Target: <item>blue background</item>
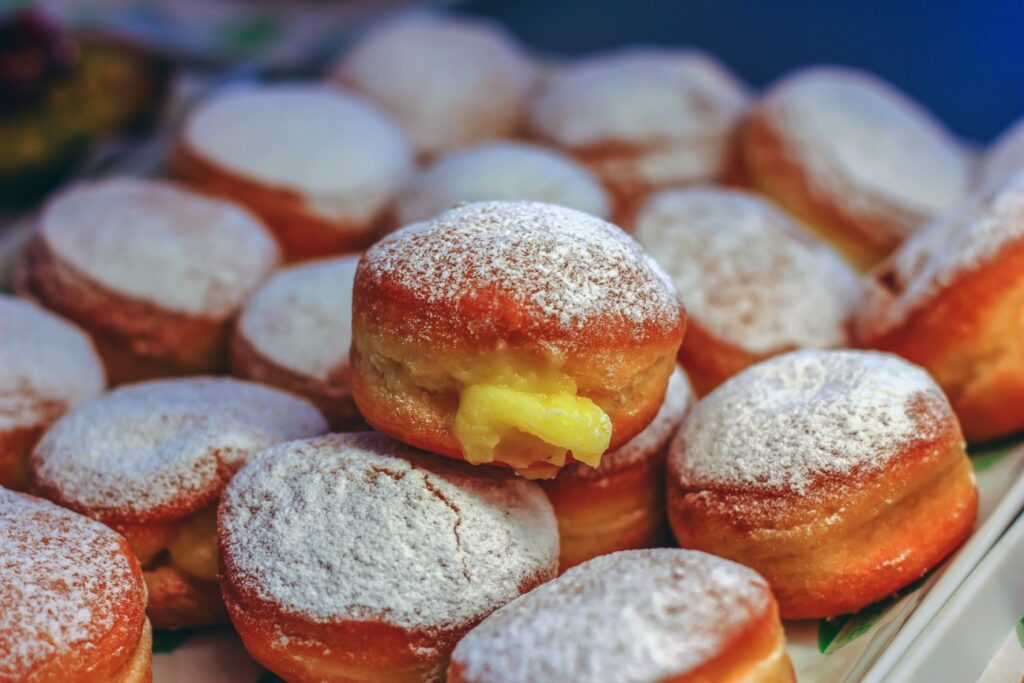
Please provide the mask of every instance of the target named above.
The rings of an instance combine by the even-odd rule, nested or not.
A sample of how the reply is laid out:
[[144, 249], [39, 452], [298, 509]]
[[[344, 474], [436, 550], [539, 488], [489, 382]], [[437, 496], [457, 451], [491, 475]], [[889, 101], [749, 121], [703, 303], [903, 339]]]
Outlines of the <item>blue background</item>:
[[988, 141], [1024, 113], [1024, 0], [942, 2], [931, 0], [780, 2], [748, 0], [735, 2], [647, 0], [481, 0], [462, 7], [467, 12], [493, 17], [508, 25], [524, 42], [542, 51], [576, 54], [632, 43], [698, 46], [718, 56], [751, 84], [761, 86], [796, 66], [818, 63], [847, 64], [870, 70], [893, 82], [930, 108], [957, 133], [969, 139]]

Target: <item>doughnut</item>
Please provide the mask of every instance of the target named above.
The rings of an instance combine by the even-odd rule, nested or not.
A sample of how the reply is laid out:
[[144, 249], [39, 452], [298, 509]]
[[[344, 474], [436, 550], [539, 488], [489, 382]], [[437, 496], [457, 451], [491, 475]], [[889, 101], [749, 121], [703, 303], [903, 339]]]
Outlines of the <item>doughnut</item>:
[[559, 152], [536, 145], [521, 142], [503, 141], [484, 143], [447, 153], [439, 158], [428, 168], [416, 175], [397, 197], [393, 212], [395, 226], [402, 226], [430, 219], [460, 203], [494, 200], [523, 200], [538, 201], [573, 208], [607, 220], [611, 216], [609, 197], [598, 179], [586, 168]]
[[226, 620], [217, 584], [216, 505], [229, 479], [251, 456], [276, 443], [325, 433], [327, 424], [317, 410], [306, 401], [269, 387], [227, 378], [192, 378], [152, 381], [123, 387], [82, 404], [59, 419], [37, 444], [30, 461], [30, 490], [63, 506], [104, 523], [122, 534], [141, 565], [149, 593], [148, 615], [156, 629], [173, 629], [214, 624]]
[[17, 268], [16, 289], [83, 327], [91, 336], [104, 361], [110, 382], [116, 384], [163, 376], [216, 372], [226, 369], [230, 327], [243, 302], [279, 261], [279, 252], [270, 234], [256, 218], [236, 205], [203, 196], [166, 181], [123, 178], [77, 184], [53, 197], [42, 210], [37, 231]]
[[848, 324], [860, 292], [857, 275], [829, 248], [765, 200], [745, 192], [710, 186], [698, 186], [657, 192], [644, 203], [637, 214], [635, 236], [671, 276], [689, 312], [688, 330], [678, 356], [699, 394], [703, 396], [738, 371], [774, 355], [801, 347], [825, 348], [851, 345]]
[[102, 392], [107, 384], [102, 363], [88, 336], [72, 324], [29, 302], [0, 294], [0, 487], [21, 488], [25, 485], [28, 457], [36, 442], [48, 426], [68, 409]]
[[742, 371], [718, 387], [693, 408], [670, 445], [668, 460], [668, 508], [671, 527], [681, 547], [705, 551], [748, 565], [768, 579], [785, 619], [823, 618], [856, 611], [891, 594], [924, 575], [968, 537], [975, 521], [978, 499], [974, 477], [957, 420], [940, 388], [925, 371], [893, 355], [869, 351], [807, 349], [780, 355]]
[[559, 569], [564, 571], [594, 557], [616, 551], [659, 546], [668, 539], [664, 495], [664, 467], [668, 443], [694, 400], [693, 392], [684, 373], [678, 367], [670, 378], [663, 403], [653, 421], [638, 435], [626, 443], [604, 454], [597, 469], [578, 462], [564, 467], [555, 478], [539, 482], [553, 505], [559, 526], [560, 546]]
[[791, 683], [796, 680], [786, 650], [778, 608], [766, 581], [750, 568], [705, 553], [676, 549], [625, 550], [587, 561], [491, 614], [457, 643], [448, 671], [448, 683], [534, 683], [538, 681], [614, 681], [697, 683], [716, 681], [743, 681], [747, 683]]
[[205, 192], [239, 201], [261, 216], [275, 233], [288, 259], [299, 259], [358, 249], [370, 244], [383, 212], [412, 171], [412, 149], [404, 134], [385, 112], [357, 95], [327, 85], [307, 84], [278, 84], [227, 90], [199, 104], [189, 115], [171, 157], [173, 172]]
[[1018, 171], [1024, 170], [1024, 119], [1023, 117], [997, 138], [982, 157], [979, 164], [978, 183], [982, 188], [995, 189]]
[[618, 223], [628, 228], [637, 203], [652, 191], [677, 185], [714, 180], [727, 175], [734, 152], [735, 130], [749, 102], [748, 90], [727, 69], [710, 56], [696, 50], [631, 48], [583, 59], [556, 71], [530, 105], [528, 128], [530, 136], [574, 154], [600, 177], [614, 198]]
[[921, 225], [956, 205], [970, 185], [972, 170], [971, 158], [938, 120], [902, 92], [871, 74], [842, 67], [809, 67], [786, 76], [769, 88], [753, 106], [741, 132], [741, 155], [752, 186], [795, 215], [840, 250], [853, 265], [864, 269], [881, 260]]
[[124, 539], [108, 527], [40, 499], [0, 488], [0, 682], [22, 683], [151, 683], [152, 633], [145, 614], [146, 590], [139, 566]]
[[368, 432], [332, 435], [274, 446], [246, 465], [230, 483], [220, 504], [218, 526], [223, 591], [229, 614], [249, 653], [261, 664], [292, 683], [328, 681], [440, 681], [451, 651], [460, 637], [492, 611], [557, 575], [558, 530], [551, 507], [537, 485], [490, 468], [477, 468], [414, 451], [381, 434]]
[[350, 363], [352, 291], [358, 257], [336, 257], [280, 269], [255, 293], [241, 313], [232, 341], [232, 370], [237, 376], [277, 387], [301, 396], [317, 406], [333, 427], [340, 429], [356, 424], [358, 416], [352, 396]]
[[917, 233], [872, 273], [855, 317], [855, 334], [858, 345], [895, 353], [926, 368], [944, 389], [969, 441], [984, 441], [1024, 429], [1024, 317], [1021, 313], [1024, 285], [1020, 275], [1024, 266], [1024, 168], [994, 190], [982, 190], [953, 211]]
[[366, 252], [357, 268], [353, 296], [352, 378], [354, 399], [362, 415], [374, 428], [420, 449], [474, 463], [503, 464], [530, 478], [551, 478], [567, 462], [578, 461], [597, 467], [604, 452], [628, 441], [645, 428], [659, 409], [685, 327], [685, 313], [674, 288], [659, 266], [630, 238], [614, 226], [580, 211], [540, 203], [495, 201], [459, 206], [426, 223], [414, 224], [389, 235]]
[[488, 139], [511, 136], [521, 128], [528, 96], [537, 76], [536, 69], [512, 36], [499, 26], [485, 21], [433, 16], [415, 16], [388, 22], [369, 32], [330, 69], [329, 81], [360, 93], [390, 113], [408, 135], [417, 154], [424, 157]]

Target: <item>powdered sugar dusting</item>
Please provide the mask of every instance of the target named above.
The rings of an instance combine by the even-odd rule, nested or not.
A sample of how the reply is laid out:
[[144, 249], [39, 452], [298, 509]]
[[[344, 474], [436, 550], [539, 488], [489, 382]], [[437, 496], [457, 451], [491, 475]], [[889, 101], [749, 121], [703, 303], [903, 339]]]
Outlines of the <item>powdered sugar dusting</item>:
[[41, 216], [40, 231], [50, 249], [60, 258], [93, 280], [114, 291], [184, 313], [219, 318], [231, 315], [280, 259], [277, 246], [265, 227], [249, 213], [233, 204], [201, 195], [165, 181], [122, 178], [113, 180], [77, 184], [51, 201]]
[[[769, 91], [762, 105], [765, 112], [786, 135], [786, 139], [815, 182], [829, 189], [831, 198], [844, 204], [877, 209], [877, 202], [886, 201], [926, 219], [950, 208], [964, 195], [970, 181], [970, 164], [965, 152], [936, 119], [907, 97], [886, 83], [863, 72], [837, 67], [817, 67], [803, 70], [785, 79]], [[910, 232], [917, 225], [907, 225], [906, 232]]]
[[387, 205], [412, 170], [412, 152], [406, 137], [384, 112], [363, 99], [330, 86], [311, 84], [287, 84], [230, 90], [200, 105], [188, 120], [184, 135], [191, 151], [229, 171], [267, 185], [296, 192], [304, 198], [308, 208], [327, 219], [357, 223], [369, 222]]
[[25, 428], [44, 424], [57, 417], [59, 413], [101, 392], [107, 384], [103, 365], [87, 335], [70, 323], [26, 301], [0, 294], [0, 432], [21, 427]]
[[779, 356], [749, 368], [720, 385], [690, 412], [670, 448], [670, 457], [685, 486], [746, 485], [804, 493], [823, 476], [847, 474], [854, 471], [873, 471], [885, 466], [909, 442], [931, 438], [944, 416], [952, 414], [946, 399], [932, 378], [923, 370], [895, 356], [875, 352], [803, 350]]
[[981, 161], [979, 173], [981, 187], [992, 189], [997, 187], [1019, 171], [1024, 170], [1024, 118], [1022, 118], [1001, 135], [991, 146]]
[[596, 178], [586, 169], [565, 155], [539, 146], [516, 142], [493, 142], [455, 151], [446, 155], [416, 177], [400, 194], [395, 209], [398, 220], [403, 225], [430, 219], [459, 203], [492, 200], [530, 200], [570, 207], [603, 218], [609, 217], [609, 203], [606, 193]]
[[725, 342], [754, 353], [769, 353], [793, 347], [829, 347], [845, 345], [847, 338], [846, 322], [860, 290], [856, 276], [839, 257], [768, 203], [750, 194], [706, 186], [664, 191], [648, 199], [637, 216], [635, 237], [671, 275], [691, 317], [701, 326]]
[[536, 69], [508, 34], [499, 26], [480, 21], [415, 15], [388, 23], [366, 35], [333, 71], [333, 78], [356, 89], [385, 108], [400, 122], [420, 153], [431, 154], [460, 145], [513, 133], [519, 125], [528, 92], [536, 77]]
[[170, 514], [182, 517], [216, 500], [228, 476], [259, 451], [279, 442], [321, 434], [328, 430], [325, 420], [311, 404], [289, 394], [257, 384], [226, 378], [200, 378], [147, 382], [126, 386], [87, 402], [63, 417], [45, 434], [33, 453], [31, 464], [36, 479], [44, 489], [54, 488], [66, 503], [97, 517], [144, 521], [164, 506], [185, 506]]
[[483, 202], [455, 208], [427, 223], [411, 225], [385, 238], [365, 254], [360, 271], [375, 279], [389, 279], [421, 300], [423, 306], [456, 308], [463, 300], [501, 310], [503, 305], [525, 309], [559, 330], [576, 331], [596, 322], [621, 322], [641, 337], [645, 326], [654, 325], [661, 329], [676, 329], [680, 320], [680, 304], [673, 285], [658, 265], [624, 232], [600, 219], [571, 209], [533, 202]]
[[261, 354], [279, 365], [299, 374], [326, 382], [331, 375], [348, 366], [351, 335], [352, 290], [358, 257], [342, 257], [285, 268], [276, 272], [250, 300], [239, 319], [238, 329], [243, 338]]
[[406, 628], [440, 629], [465, 627], [516, 597], [524, 583], [554, 576], [558, 552], [557, 527], [552, 509], [537, 484], [481, 468], [475, 469], [417, 452], [377, 433], [332, 435], [273, 447], [243, 469], [229, 485], [220, 508], [221, 548], [232, 581], [286, 612], [319, 622], [343, 619], [379, 620]]
[[750, 568], [700, 552], [675, 549], [621, 551], [590, 560], [500, 609], [471, 631], [453, 651], [453, 666], [461, 667], [467, 680], [497, 683], [534, 683], [538, 681], [585, 681], [614, 680], [621, 683], [641, 683], [674, 679], [696, 669], [723, 651], [756, 619], [770, 609], [771, 599], [767, 583]]
[[[871, 314], [871, 323], [876, 331], [883, 331], [897, 325], [911, 313], [919, 309], [948, 287], [962, 274], [976, 270], [995, 258], [1004, 247], [1024, 238], [1024, 169], [994, 188], [983, 189], [963, 202], [959, 207], [918, 232], [905, 242], [888, 262], [888, 273], [897, 292], [896, 299]], [[863, 315], [874, 300], [867, 300], [862, 308]]]
[[82, 648], [87, 651], [114, 628], [123, 605], [130, 600], [141, 607], [144, 598], [141, 580], [134, 575], [126, 547], [118, 535], [103, 525], [41, 500], [0, 488], [0, 654], [0, 679], [7, 681], [24, 681], [34, 669], [57, 657]]

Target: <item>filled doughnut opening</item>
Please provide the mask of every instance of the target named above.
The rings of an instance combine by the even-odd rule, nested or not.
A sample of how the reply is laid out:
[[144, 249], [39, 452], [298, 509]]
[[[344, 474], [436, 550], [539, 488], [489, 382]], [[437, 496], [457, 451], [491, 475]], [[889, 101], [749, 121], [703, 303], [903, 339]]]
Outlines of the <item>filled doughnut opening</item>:
[[150, 571], [163, 566], [172, 566], [199, 580], [213, 582], [217, 581], [218, 555], [216, 524], [216, 505], [202, 509], [191, 516], [153, 534], [143, 534], [136, 538], [129, 537], [130, 544], [144, 570]]

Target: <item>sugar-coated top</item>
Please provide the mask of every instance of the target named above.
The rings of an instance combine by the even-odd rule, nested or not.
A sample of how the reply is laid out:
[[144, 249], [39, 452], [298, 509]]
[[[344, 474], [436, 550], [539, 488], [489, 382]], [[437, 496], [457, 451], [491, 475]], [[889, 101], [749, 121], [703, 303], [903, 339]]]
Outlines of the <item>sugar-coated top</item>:
[[324, 381], [348, 366], [351, 333], [352, 288], [359, 257], [348, 256], [323, 260], [282, 269], [275, 273], [249, 301], [238, 322], [239, 333], [255, 350], [275, 363], [295, 373]]
[[[814, 183], [828, 189], [833, 199], [845, 205], [876, 209], [880, 200], [926, 218], [952, 208], [968, 188], [971, 172], [969, 160], [963, 149], [934, 117], [906, 96], [885, 82], [864, 72], [838, 67], [815, 67], [801, 70], [785, 78], [769, 90], [760, 106], [763, 112], [784, 135], [787, 148], [807, 169]], [[907, 225], [907, 233], [917, 226]]]
[[47, 203], [40, 220], [41, 237], [59, 259], [108, 289], [178, 312], [221, 319], [232, 314], [279, 261], [279, 251], [271, 235], [257, 219], [236, 204], [204, 196], [168, 181], [123, 178], [76, 184]]
[[463, 628], [516, 597], [526, 585], [555, 575], [558, 551], [557, 525], [550, 505], [537, 484], [486, 468], [477, 468], [417, 452], [376, 432], [332, 435], [273, 447], [241, 470], [226, 490], [220, 509], [220, 541], [229, 583], [286, 613], [320, 623], [344, 620], [372, 620], [412, 629], [445, 630]]
[[999, 136], [986, 152], [981, 161], [979, 177], [980, 185], [985, 188], [994, 188], [998, 186], [1018, 171], [1024, 170], [1024, 117]]
[[993, 188], [980, 190], [968, 198], [958, 207], [916, 233], [895, 252], [888, 263], [888, 275], [897, 291], [895, 300], [886, 300], [886, 306], [874, 309], [875, 297], [868, 297], [862, 304], [860, 315], [870, 318], [868, 323], [876, 333], [883, 332], [900, 323], [909, 315], [927, 305], [938, 295], [953, 285], [958, 277], [985, 267], [1006, 247], [1024, 240], [1024, 168]]
[[0, 294], [0, 431], [44, 425], [55, 419], [66, 410], [103, 391], [106, 381], [103, 365], [88, 336], [73, 324], [29, 302]]
[[389, 111], [401, 123], [419, 153], [433, 154], [455, 146], [513, 133], [519, 125], [528, 92], [536, 77], [536, 69], [509, 34], [499, 26], [483, 21], [420, 15], [389, 22], [368, 33], [334, 69], [333, 78], [356, 89]]
[[893, 355], [867, 351], [803, 350], [779, 356], [743, 370], [706, 396], [688, 415], [670, 447], [670, 460], [684, 487], [745, 486], [803, 494], [823, 479], [877, 471], [911, 443], [936, 438], [942, 422], [954, 418], [943, 392], [924, 370]]
[[288, 393], [253, 383], [227, 378], [192, 378], [145, 382], [126, 386], [87, 402], [65, 415], [45, 434], [30, 459], [34, 480], [42, 492], [73, 508], [107, 521], [165, 521], [181, 518], [216, 501], [228, 479], [247, 460], [264, 449], [279, 442], [322, 434], [328, 430], [325, 420], [313, 405]]
[[232, 89], [201, 104], [188, 119], [184, 135], [189, 150], [225, 170], [273, 188], [293, 191], [303, 198], [308, 209], [331, 221], [362, 223], [373, 220], [404, 183], [412, 169], [412, 152], [407, 138], [387, 114], [360, 97], [329, 85], [287, 84]]
[[711, 334], [729, 344], [756, 354], [769, 353], [794, 347], [829, 347], [845, 345], [847, 338], [847, 319], [859, 293], [858, 278], [838, 256], [769, 203], [749, 193], [706, 186], [660, 192], [642, 206], [636, 220], [635, 237], [670, 274], [692, 319]]
[[631, 48], [578, 61], [558, 70], [543, 92], [531, 105], [530, 126], [543, 137], [570, 148], [584, 148], [611, 142], [638, 144], [659, 144], [686, 140], [696, 142], [723, 138], [730, 132], [747, 105], [749, 96], [745, 87], [712, 57], [698, 51], [645, 48]]
[[757, 573], [739, 564], [697, 551], [674, 549], [624, 551], [598, 557], [566, 571], [562, 576], [524, 595], [485, 619], [454, 648], [451, 667], [461, 669], [466, 680], [494, 683], [534, 683], [538, 681], [584, 681], [613, 680], [619, 683], [643, 683], [673, 679], [694, 670], [721, 654], [758, 620], [764, 619], [773, 602], [768, 584]]
[[412, 297], [424, 315], [440, 312], [460, 329], [503, 323], [525, 336], [548, 336], [551, 343], [573, 344], [588, 329], [610, 334], [609, 326], [621, 325], [635, 338], [644, 338], [652, 329], [664, 333], [681, 328], [681, 305], [670, 279], [635, 241], [615, 226], [583, 212], [540, 202], [480, 202], [452, 209], [429, 222], [407, 226], [374, 245], [364, 256], [356, 280], [357, 291], [363, 278], [376, 282], [384, 296]]
[[34, 680], [31, 675], [54, 658], [80, 651], [83, 658], [89, 658], [92, 650], [115, 629], [126, 626], [117, 622], [135, 619], [140, 626], [145, 597], [141, 575], [135, 573], [127, 545], [119, 535], [105, 526], [43, 500], [0, 488], [0, 680], [12, 682]]
[[517, 142], [490, 142], [448, 153], [416, 177], [401, 193], [396, 203], [395, 210], [398, 221], [404, 225], [430, 219], [459, 203], [493, 200], [532, 200], [569, 207], [603, 218], [608, 218], [610, 210], [607, 194], [591, 172], [570, 158], [558, 152], [540, 146]]

